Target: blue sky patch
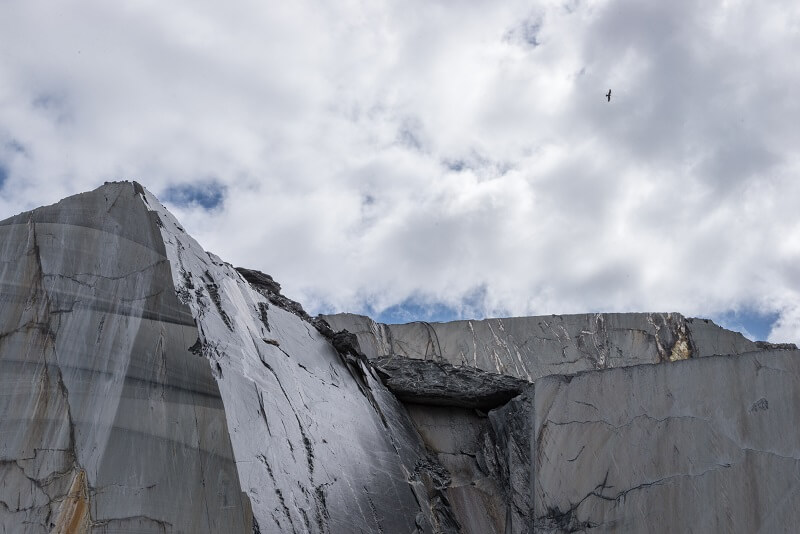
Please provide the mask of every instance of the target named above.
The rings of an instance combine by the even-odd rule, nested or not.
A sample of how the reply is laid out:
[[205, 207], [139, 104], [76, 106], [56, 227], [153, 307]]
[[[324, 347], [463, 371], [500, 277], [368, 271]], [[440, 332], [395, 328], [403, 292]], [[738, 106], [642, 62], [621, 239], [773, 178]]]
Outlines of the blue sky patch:
[[212, 210], [218, 207], [223, 203], [225, 194], [225, 186], [216, 182], [210, 182], [206, 183], [173, 185], [166, 188], [160, 197], [166, 202], [182, 207], [199, 206], [206, 210]]
[[754, 341], [761, 340], [766, 340], [773, 326], [779, 317], [777, 312], [764, 313], [751, 310], [744, 309], [737, 311], [733, 310], [714, 315], [710, 317], [716, 324], [728, 329], [740, 332], [746, 337]]
[[479, 285], [464, 295], [457, 307], [438, 301], [430, 300], [417, 296], [412, 296], [397, 304], [389, 307], [379, 313], [374, 309], [368, 306], [366, 310], [360, 312], [372, 318], [378, 322], [389, 324], [400, 324], [418, 321], [433, 322], [445, 322], [466, 319], [481, 319], [485, 318], [484, 305], [486, 299], [487, 289], [485, 285]]
[[389, 324], [396, 324], [413, 322], [417, 321], [436, 322], [444, 322], [456, 320], [461, 318], [459, 313], [455, 308], [439, 303], [428, 304], [416, 302], [412, 299], [408, 299], [402, 303], [389, 307], [377, 315], [368, 313], [372, 317], [378, 322]]
[[[378, 322], [389, 324], [399, 324], [419, 321], [432, 322], [445, 322], [466, 319], [481, 319], [485, 317], [481, 310], [481, 304], [485, 295], [485, 289], [478, 288], [473, 294], [466, 296], [461, 306], [457, 307], [439, 302], [433, 302], [417, 297], [411, 297], [378, 313], [375, 309], [368, 307], [360, 312], [372, 318]], [[768, 313], [755, 311], [750, 309], [745, 309], [736, 311], [732, 310], [709, 316], [715, 323], [724, 328], [741, 333], [750, 340], [757, 341], [767, 339], [772, 328], [778, 319], [780, 314], [773, 312]], [[503, 316], [494, 313], [492, 316]]]
[[7, 180], [9, 173], [6, 167], [1, 163], [0, 164], [0, 188], [1, 190]]

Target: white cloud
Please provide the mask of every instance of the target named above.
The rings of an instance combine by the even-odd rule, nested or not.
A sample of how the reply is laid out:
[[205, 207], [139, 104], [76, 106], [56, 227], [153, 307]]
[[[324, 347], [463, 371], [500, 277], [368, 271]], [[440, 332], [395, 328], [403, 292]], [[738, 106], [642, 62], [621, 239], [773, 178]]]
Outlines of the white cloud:
[[224, 185], [225, 202], [211, 213], [196, 205], [172, 208], [201, 243], [229, 261], [269, 272], [310, 309], [382, 309], [412, 298], [490, 314], [560, 313], [593, 310], [675, 310], [703, 316], [744, 309], [782, 314], [772, 337], [800, 342], [796, 287], [800, 287], [800, 233], [798, 161], [800, 106], [794, 94], [800, 75], [789, 59], [800, 46], [800, 11], [792, 2], [556, 2], [290, 2], [138, 2], [127, 7], [89, 0], [62, 8], [38, 0], [8, 1], [0, 5], [0, 45], [6, 52], [0, 70], [0, 163], [8, 176], [0, 192], [0, 218], [112, 180], [134, 177], [158, 195], [188, 183]]

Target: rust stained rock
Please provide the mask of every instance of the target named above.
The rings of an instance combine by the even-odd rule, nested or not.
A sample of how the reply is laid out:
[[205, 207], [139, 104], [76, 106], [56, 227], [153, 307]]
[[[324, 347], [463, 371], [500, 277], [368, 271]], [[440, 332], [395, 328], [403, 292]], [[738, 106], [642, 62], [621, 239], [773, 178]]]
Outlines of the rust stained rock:
[[51, 534], [87, 534], [91, 525], [89, 510], [89, 495], [86, 478], [86, 474], [84, 470], [80, 470], [75, 474], [68, 493], [61, 502], [55, 524], [51, 531]]

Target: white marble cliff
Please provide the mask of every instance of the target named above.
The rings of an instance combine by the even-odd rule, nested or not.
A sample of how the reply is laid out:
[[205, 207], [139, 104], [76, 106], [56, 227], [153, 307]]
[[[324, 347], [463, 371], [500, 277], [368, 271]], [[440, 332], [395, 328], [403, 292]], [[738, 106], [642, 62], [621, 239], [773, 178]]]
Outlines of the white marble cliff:
[[595, 314], [389, 325], [347, 314], [310, 318], [267, 274], [234, 267], [200, 247], [151, 193], [135, 182], [120, 182], [0, 221], [0, 533], [353, 533], [702, 532], [791, 532], [800, 519], [800, 352], [792, 345], [757, 344], [704, 320], [673, 314]]

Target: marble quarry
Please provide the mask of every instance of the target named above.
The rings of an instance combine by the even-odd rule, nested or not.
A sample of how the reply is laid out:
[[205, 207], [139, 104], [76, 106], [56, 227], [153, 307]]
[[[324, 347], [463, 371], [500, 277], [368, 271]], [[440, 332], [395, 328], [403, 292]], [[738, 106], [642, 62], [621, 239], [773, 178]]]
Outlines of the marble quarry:
[[258, 270], [235, 267], [202, 248], [152, 194], [136, 182], [115, 182], [0, 222], [0, 533], [266, 533], [487, 534], [586, 532], [796, 532], [800, 519], [800, 353], [794, 345], [753, 342], [708, 320], [671, 313], [582, 314], [388, 325], [352, 313], [310, 317], [299, 304], [282, 295], [279, 283]]

